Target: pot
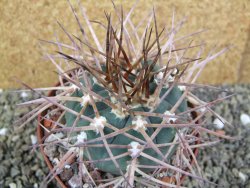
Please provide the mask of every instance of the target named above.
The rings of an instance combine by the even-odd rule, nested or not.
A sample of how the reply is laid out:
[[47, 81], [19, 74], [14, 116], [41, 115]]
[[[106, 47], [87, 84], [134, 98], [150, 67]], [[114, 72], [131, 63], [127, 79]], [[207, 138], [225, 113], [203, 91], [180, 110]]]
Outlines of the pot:
[[[44, 112], [38, 115], [38, 119], [37, 134], [38, 143], [40, 148], [40, 150], [45, 161], [50, 171], [53, 169], [53, 166], [47, 155], [45, 153], [44, 149], [44, 145], [42, 145], [44, 141], [43, 139], [46, 135], [46, 132], [45, 132], [43, 127], [39, 124], [41, 123], [45, 126], [48, 127], [53, 126], [53, 125], [52, 121], [48, 120], [43, 120], [43, 118], [46, 114], [46, 111], [44, 111]], [[57, 182], [61, 188], [67, 188], [67, 187], [64, 182], [60, 179], [58, 175], [56, 175], [55, 178]], [[48, 96], [55, 96], [56, 92], [56, 90], [51, 90], [53, 91], [49, 91]], [[60, 84], [58, 83], [56, 86], [57, 86]]]
[[[44, 129], [40, 124], [40, 123], [44, 126], [48, 128], [55, 128], [55, 126], [52, 122], [56, 120], [56, 117], [52, 118], [53, 120], [44, 119], [43, 117], [47, 114], [47, 111], [45, 111], [38, 115], [37, 135], [39, 147], [45, 161], [50, 171], [53, 169], [53, 166], [47, 155], [45, 154], [44, 147], [44, 137], [48, 137], [45, 135], [49, 135], [44, 131]], [[58, 175], [56, 175], [55, 178], [57, 182], [61, 188], [67, 188], [67, 186], [66, 185]], [[173, 177], [163, 177], [161, 180], [168, 183], [172, 183], [176, 182], [175, 178]], [[53, 91], [49, 91], [48, 95], [49, 97], [57, 95], [56, 94], [56, 90], [51, 90]], [[192, 117], [194, 120], [198, 115], [198, 113], [194, 111], [190, 113]], [[198, 148], [194, 148], [193, 151], [195, 158], [198, 154]], [[186, 175], [182, 175], [180, 179], [180, 180], [181, 185], [184, 181], [186, 177]], [[195, 161], [194, 160], [192, 157], [193, 156], [190, 156], [191, 160], [190, 164], [193, 165]], [[192, 103], [188, 102], [188, 106], [192, 108], [195, 106]], [[198, 132], [194, 134], [198, 137], [200, 136]], [[199, 139], [197, 142], [196, 140], [196, 144], [198, 144], [200, 143]], [[59, 86], [61, 84], [59, 83], [55, 86]], [[199, 123], [199, 121], [198, 121], [194, 123]], [[185, 171], [188, 171], [188, 169], [185, 169]]]

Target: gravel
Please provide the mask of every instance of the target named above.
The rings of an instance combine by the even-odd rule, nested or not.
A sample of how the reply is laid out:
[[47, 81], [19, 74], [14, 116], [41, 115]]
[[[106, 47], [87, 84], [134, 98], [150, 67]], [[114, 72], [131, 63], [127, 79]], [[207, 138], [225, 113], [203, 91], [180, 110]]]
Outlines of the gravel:
[[[222, 129], [226, 134], [240, 138], [236, 141], [224, 140], [213, 147], [205, 148], [200, 150], [198, 158], [199, 164], [203, 172], [204, 177], [217, 184], [227, 187], [243, 187], [250, 188], [250, 137], [248, 136], [250, 132], [250, 124], [243, 125], [239, 118], [243, 114], [250, 114], [250, 85], [224, 85], [219, 87], [228, 91], [226, 92], [220, 92], [210, 89], [195, 89], [195, 93], [201, 98], [206, 101], [210, 101], [219, 97], [225, 96], [225, 93], [237, 93], [233, 96], [222, 103], [217, 104], [213, 109], [233, 125], [225, 125]], [[32, 149], [32, 144], [36, 144], [36, 123], [32, 122], [21, 128], [16, 127], [13, 122], [24, 114], [31, 110], [30, 108], [17, 108], [16, 104], [35, 98], [29, 93], [17, 93], [4, 90], [0, 92], [0, 180], [0, 188], [5, 187], [15, 188], [24, 187], [39, 187], [48, 172], [48, 169], [43, 161], [39, 150]], [[198, 182], [190, 178], [186, 178], [184, 185], [188, 187], [199, 187]], [[57, 187], [54, 180], [49, 185], [49, 187]], [[201, 187], [214, 187], [216, 186], [206, 184]], [[208, 120], [212, 122], [216, 119], [212, 117]]]
[[[42, 156], [39, 152], [39, 150], [32, 150], [32, 141], [34, 145], [36, 141], [36, 126], [35, 122], [29, 123], [25, 127], [19, 128], [14, 125], [14, 121], [31, 110], [31, 108], [17, 108], [16, 104], [27, 101], [35, 97], [30, 95], [30, 93], [16, 93], [9, 91], [2, 91], [0, 94], [0, 161], [0, 188], [4, 187], [17, 188], [25, 187], [26, 188], [34, 188], [38, 187], [45, 177], [48, 172], [48, 170], [45, 164], [42, 159]], [[49, 186], [55, 187], [52, 182]]]
[[[225, 187], [230, 187], [235, 188], [239, 187], [244, 188], [242, 187], [250, 188], [250, 139], [249, 135], [250, 131], [250, 124], [243, 125], [240, 119], [241, 114], [246, 114], [250, 115], [250, 85], [225, 85], [220, 87], [221, 88], [226, 90], [230, 93], [235, 93], [236, 95], [228, 99], [222, 103], [217, 104], [213, 109], [223, 117], [230, 122], [232, 126], [228, 125], [224, 126], [223, 130], [225, 131], [227, 135], [238, 137], [240, 139], [232, 141], [228, 140], [224, 140], [216, 146], [207, 148], [201, 150], [198, 157], [199, 164], [202, 168], [204, 177], [208, 179], [213, 182]], [[206, 101], [210, 101], [219, 97], [225, 96], [225, 92], [216, 92], [213, 90], [204, 89], [200, 89], [195, 92], [200, 98]], [[184, 184], [189, 187], [198, 187], [197, 181], [187, 178]], [[206, 184], [201, 187], [217, 187], [210, 185]], [[214, 121], [213, 116], [210, 120], [210, 123]]]

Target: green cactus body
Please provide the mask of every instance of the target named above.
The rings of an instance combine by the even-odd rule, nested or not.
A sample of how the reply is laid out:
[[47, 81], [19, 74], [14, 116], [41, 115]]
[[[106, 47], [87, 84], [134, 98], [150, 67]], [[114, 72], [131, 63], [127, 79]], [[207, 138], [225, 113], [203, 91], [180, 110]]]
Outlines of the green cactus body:
[[[112, 110], [108, 105], [102, 102], [96, 101], [96, 105], [101, 117], [102, 116], [105, 117], [108, 123], [119, 129], [132, 125], [133, 118], [129, 115], [122, 117], [118, 117]], [[182, 92], [179, 88], [175, 86], [154, 112], [162, 114], [167, 111], [169, 111], [176, 103], [182, 94]], [[155, 144], [161, 144], [168, 143], [172, 142], [174, 138], [176, 133], [174, 128], [163, 128], [153, 140]], [[92, 147], [88, 144], [88, 151], [93, 161], [102, 159], [109, 158], [109, 155], [105, 147]], [[119, 175], [120, 173], [119, 168], [118, 170], [112, 160], [102, 162], [98, 162], [94, 164], [95, 167], [105, 172], [108, 172], [112, 174]], [[129, 138], [122, 134], [117, 135], [117, 136], [107, 139], [107, 144], [128, 145], [134, 140]], [[99, 95], [107, 99], [111, 100], [108, 92], [105, 88], [94, 82], [92, 82], [92, 90]], [[128, 163], [131, 159], [131, 156], [127, 156], [117, 159], [120, 169], [124, 172], [126, 171]], [[78, 102], [71, 101], [66, 103], [67, 107], [79, 113], [82, 108], [81, 104]], [[66, 123], [67, 126], [72, 126], [77, 116], [67, 112], [65, 115]], [[94, 119], [95, 116], [94, 111], [91, 105], [87, 105], [84, 115]], [[142, 151], [149, 155], [160, 160], [163, 158], [152, 149], [149, 148]], [[154, 162], [139, 155], [138, 160], [139, 164], [150, 165], [156, 165]], [[96, 133], [95, 131], [86, 131], [88, 141], [89, 140], [94, 139], [100, 137], [100, 133]], [[128, 151], [127, 149], [110, 148], [114, 156], [120, 155]], [[156, 117], [149, 117], [147, 120], [148, 123], [159, 124], [162, 122], [162, 118]], [[142, 140], [145, 140], [143, 136], [137, 131], [132, 129], [126, 132]], [[144, 105], [134, 107], [136, 108], [131, 109], [134, 111], [142, 111], [147, 112], [151, 109]], [[187, 108], [187, 104], [185, 100], [184, 100], [179, 107], [176, 112], [184, 112]], [[90, 122], [80, 119], [77, 124], [78, 127], [83, 126], [89, 126]], [[157, 86], [157, 85], [153, 80], [150, 84], [150, 94], [153, 94]], [[71, 95], [77, 97], [82, 97], [83, 95], [81, 91], [77, 90]], [[114, 132], [109, 128], [105, 126], [103, 130], [105, 135]], [[146, 133], [150, 136], [154, 133], [155, 128], [147, 128]], [[160, 147], [160, 150], [164, 156], [167, 152], [169, 147]], [[162, 96], [167, 92], [167, 88], [163, 87], [160, 94], [160, 98]], [[84, 151], [84, 157], [89, 160], [89, 155]], [[102, 140], [92, 144], [103, 144]], [[149, 171], [148, 169], [144, 169], [144, 171]]]

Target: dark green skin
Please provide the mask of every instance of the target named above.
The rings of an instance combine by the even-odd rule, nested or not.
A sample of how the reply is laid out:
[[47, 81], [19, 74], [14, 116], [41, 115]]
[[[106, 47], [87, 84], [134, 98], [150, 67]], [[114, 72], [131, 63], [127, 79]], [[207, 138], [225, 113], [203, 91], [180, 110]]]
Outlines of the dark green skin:
[[[101, 116], [105, 117], [108, 123], [119, 129], [132, 125], [132, 119], [129, 115], [122, 119], [118, 118], [115, 114], [110, 111], [112, 110], [109, 106], [102, 102], [96, 102], [97, 108]], [[167, 97], [165, 98], [154, 112], [162, 114], [168, 110], [169, 111], [176, 103], [182, 94], [178, 87], [174, 87]], [[163, 128], [159, 133], [154, 140], [153, 140], [155, 144], [160, 144], [169, 143], [173, 141], [176, 132], [174, 128]], [[98, 162], [93, 165], [101, 171], [108, 172], [115, 175], [120, 175], [120, 171], [116, 167], [112, 160], [104, 162]], [[104, 159], [109, 157], [108, 153], [105, 147], [92, 147], [88, 146], [88, 150], [91, 157], [94, 160]], [[117, 135], [117, 136], [107, 139], [108, 144], [129, 145], [133, 140], [127, 137], [122, 134]], [[131, 160], [131, 156], [127, 156], [117, 159], [120, 169], [124, 172], [126, 172], [127, 166]], [[93, 91], [102, 96], [110, 100], [110, 97], [106, 89], [97, 84], [93, 84]], [[65, 105], [69, 108], [79, 113], [82, 108], [80, 102], [74, 102], [70, 101]], [[76, 118], [76, 116], [68, 112], [65, 114], [66, 122], [66, 126], [72, 126]], [[156, 163], [146, 158], [139, 156], [138, 158], [138, 162], [143, 165], [157, 165]], [[152, 149], [145, 149], [143, 152], [162, 161], [162, 157], [158, 154]], [[100, 137], [99, 132], [98, 134], [94, 131], [86, 131], [87, 139], [90, 140]], [[87, 116], [93, 118], [95, 117], [93, 109], [91, 105], [88, 105], [84, 113]], [[116, 156], [124, 153], [128, 151], [128, 149], [123, 149], [111, 148], [113, 155]], [[159, 124], [162, 122], [162, 118], [154, 117], [149, 117], [148, 119], [149, 123]], [[142, 135], [138, 132], [134, 130], [131, 130], [126, 132], [142, 140], [145, 140]], [[187, 108], [187, 102], [184, 100], [178, 108], [177, 113], [185, 111]], [[84, 126], [89, 126], [90, 122], [82, 119], [77, 122], [77, 127]], [[153, 94], [157, 86], [153, 81], [150, 84], [150, 94]], [[139, 107], [132, 110], [137, 111], [144, 111], [146, 112], [150, 110], [145, 107]], [[155, 128], [147, 128], [146, 133], [150, 136], [154, 133]], [[79, 90], [73, 93], [72, 96], [82, 97], [83, 96], [82, 92]], [[169, 147], [161, 147], [159, 148], [164, 156], [167, 152]], [[104, 130], [105, 135], [114, 132], [110, 129], [104, 126]], [[164, 88], [160, 92], [160, 98], [168, 90]], [[85, 151], [84, 156], [85, 159], [90, 159]], [[141, 169], [145, 172], [153, 171], [150, 169]], [[92, 144], [104, 144], [100, 141]]]

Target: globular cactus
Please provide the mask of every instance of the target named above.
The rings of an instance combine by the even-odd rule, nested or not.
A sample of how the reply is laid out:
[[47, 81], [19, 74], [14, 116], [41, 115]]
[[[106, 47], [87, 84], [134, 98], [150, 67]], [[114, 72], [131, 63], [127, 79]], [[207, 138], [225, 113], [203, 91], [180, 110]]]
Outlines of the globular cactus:
[[[154, 73], [149, 77], [148, 82], [145, 82], [147, 86], [143, 84], [135, 90], [137, 92], [132, 95], [125, 95], [132, 92], [137, 83], [144, 83], [137, 79], [144, 79], [137, 76], [144, 74], [145, 68], [139, 67], [132, 68], [133, 74], [129, 72], [128, 79], [132, 86], [125, 86], [127, 91], [128, 92], [121, 91], [121, 95], [119, 97], [114, 89], [119, 87], [119, 78], [126, 74], [124, 70], [114, 74], [118, 75], [116, 78], [112, 77], [113, 86], [110, 90], [106, 89], [104, 85], [97, 81], [100, 77], [94, 81], [91, 82], [92, 91], [109, 101], [112, 101], [113, 106], [106, 104], [93, 98], [93, 102], [95, 102], [97, 112], [96, 114], [90, 102], [90, 98], [89, 94], [83, 94], [80, 90], [76, 90], [71, 96], [82, 98], [83, 102], [79, 102], [73, 101], [67, 102], [67, 107], [79, 113], [85, 108], [84, 115], [93, 119], [93, 123], [83, 119], [78, 121], [76, 124], [77, 127], [86, 126], [92, 126], [96, 127], [96, 130], [86, 132], [88, 141], [101, 137], [99, 129], [103, 129], [103, 134], [106, 135], [116, 132], [105, 125], [106, 123], [120, 130], [123, 129], [127, 129], [126, 133], [144, 142], [148, 141], [144, 137], [146, 133], [149, 138], [153, 135], [155, 128], [146, 126], [146, 124], [160, 124], [163, 122], [174, 123], [175, 119], [174, 114], [170, 113], [171, 108], [178, 102], [183, 93], [179, 88], [175, 86], [164, 99], [163, 95], [167, 93], [168, 89], [169, 88], [163, 87], [157, 95], [156, 89], [159, 85], [156, 77], [154, 80]], [[94, 165], [100, 170], [114, 174], [120, 174], [120, 169], [124, 172], [125, 172], [132, 157], [127, 155], [117, 160], [117, 162], [120, 168], [119, 170], [112, 161], [99, 162]], [[163, 128], [152, 140], [154, 144], [161, 144], [172, 143], [176, 133], [175, 128], [169, 127], [167, 128]], [[134, 142], [133, 138], [128, 138], [123, 132], [107, 139], [107, 144], [113, 144], [123, 146], [127, 146]], [[99, 160], [109, 158], [109, 155], [105, 147], [93, 148], [89, 144], [88, 150], [92, 160]], [[154, 149], [144, 149], [145, 153], [160, 160], [167, 153], [169, 146], [157, 148], [156, 152]], [[150, 112], [160, 114], [173, 115], [166, 122], [163, 118], [151, 116], [145, 117], [139, 112]], [[74, 114], [67, 112], [65, 116], [67, 126], [72, 126], [77, 118]], [[129, 151], [125, 148], [111, 148], [111, 152], [115, 156], [121, 155]], [[142, 157], [138, 157], [138, 162], [142, 165], [156, 165], [153, 161]], [[176, 111], [176, 113], [184, 112], [187, 108], [187, 103], [185, 99], [179, 106]], [[109, 72], [102, 70], [102, 75], [109, 74]], [[93, 144], [102, 144], [102, 140], [97, 142], [93, 142]], [[149, 68], [152, 64], [153, 63], [145, 63], [141, 66], [148, 64]], [[163, 98], [160, 104], [155, 105], [160, 99]], [[86, 83], [82, 80], [81, 84], [86, 87]], [[90, 159], [86, 153], [83, 157]], [[123, 103], [126, 107], [121, 107]], [[117, 94], [118, 99], [114, 98]], [[112, 68], [116, 68], [114, 64]], [[142, 64], [139, 62], [138, 66]], [[103, 69], [106, 69], [105, 65]]]
[[[73, 179], [68, 181], [69, 185], [76, 180], [82, 184], [86, 183], [92, 186], [108, 187], [129, 186], [147, 186], [151, 187], [162, 186], [177, 187], [183, 179], [184, 174], [202, 181], [208, 181], [202, 178], [196, 159], [197, 148], [212, 144], [201, 137], [203, 133], [207, 133], [224, 138], [228, 137], [207, 129], [207, 124], [205, 116], [207, 112], [218, 117], [223, 123], [227, 122], [211, 109], [211, 105], [224, 98], [211, 102], [204, 102], [192, 94], [192, 89], [201, 86], [194, 83], [207, 63], [226, 51], [226, 48], [214, 54], [210, 54], [204, 59], [199, 58], [205, 44], [193, 44], [186, 39], [201, 32], [199, 32], [175, 39], [175, 35], [182, 25], [184, 21], [174, 24], [174, 15], [172, 26], [168, 31], [158, 29], [154, 10], [150, 15], [142, 34], [139, 33], [131, 20], [132, 8], [126, 15], [114, 5], [118, 20], [118, 24], [112, 24], [111, 16], [105, 13], [107, 24], [99, 23], [106, 33], [105, 46], [101, 46], [99, 41], [86, 14], [81, 7], [82, 15], [93, 38], [94, 43], [91, 43], [80, 20], [71, 4], [70, 4], [82, 34], [78, 36], [69, 34], [63, 26], [59, 24], [68, 37], [72, 45], [56, 41], [48, 41], [58, 46], [59, 50], [57, 55], [44, 54], [57, 68], [60, 84], [55, 87], [45, 88], [45, 90], [53, 90], [54, 94], [47, 97], [42, 95], [40, 99], [24, 103], [23, 105], [38, 104], [36, 108], [20, 120], [25, 124], [41, 112], [43, 113], [39, 120], [39, 126], [46, 133], [43, 139], [45, 147], [52, 146], [61, 147], [66, 150], [64, 156], [49, 155], [50, 160], [55, 164], [47, 178], [49, 180], [64, 170], [65, 165], [78, 164], [79, 168]], [[63, 60], [66, 64], [66, 69], [57, 62], [58, 58]], [[54, 124], [47, 126], [45, 125], [45, 120], [49, 120]], [[163, 178], [169, 176], [172, 181], [167, 181]], [[73, 53], [67, 53], [62, 50], [65, 48]], [[164, 177], [159, 179], [159, 174], [163, 172]], [[42, 89], [31, 89], [36, 92]], [[187, 56], [193, 53], [197, 53], [193, 56]]]

